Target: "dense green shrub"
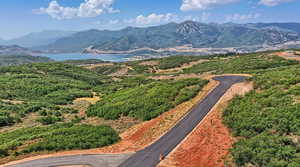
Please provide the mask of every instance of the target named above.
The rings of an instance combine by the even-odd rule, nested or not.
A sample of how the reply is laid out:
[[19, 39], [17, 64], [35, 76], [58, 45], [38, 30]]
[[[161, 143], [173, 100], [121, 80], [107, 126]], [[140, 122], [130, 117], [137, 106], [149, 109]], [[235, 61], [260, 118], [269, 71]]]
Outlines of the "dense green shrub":
[[291, 60], [287, 60], [277, 56], [264, 55], [260, 54], [248, 54], [250, 55], [245, 55], [229, 57], [225, 58], [218, 58], [218, 57], [210, 61], [204, 62], [200, 64], [195, 65], [192, 67], [185, 69], [184, 68], [184, 73], [197, 73], [212, 72], [217, 74], [230, 73], [257, 73], [262, 71], [265, 70], [274, 68], [288, 65], [292, 65], [299, 64], [299, 62]]
[[98, 73], [103, 75], [107, 75], [112, 74], [122, 69], [122, 66], [119, 64], [113, 64], [115, 65], [100, 66], [97, 67], [92, 69], [94, 71]]
[[118, 91], [125, 89], [132, 88], [146, 84], [153, 82], [155, 82], [156, 81], [149, 79], [144, 78], [146, 77], [124, 77], [119, 81], [115, 81], [107, 82], [99, 86], [94, 87], [93, 90], [93, 91], [98, 92], [102, 94], [110, 94], [115, 92]]
[[11, 124], [15, 123], [15, 118], [11, 116], [8, 112], [2, 111], [0, 109], [0, 127], [3, 126], [7, 126]]
[[44, 125], [55, 124], [53, 123], [59, 122], [63, 120], [63, 118], [59, 116], [42, 116], [44, 117], [40, 117], [40, 118], [36, 120], [39, 122], [43, 124]]
[[296, 100], [300, 98], [299, 94], [300, 74], [300, 65], [292, 65], [275, 68], [276, 69], [262, 71], [256, 75], [253, 79], [255, 83], [255, 90], [249, 93], [244, 97], [236, 97], [225, 110], [223, 114], [224, 122], [231, 128], [234, 135], [244, 137], [236, 143], [231, 151], [237, 166], [249, 166], [273, 167], [277, 166], [284, 167], [293, 167], [300, 166], [300, 154], [299, 141], [295, 140], [292, 143], [292, 138], [296, 138], [300, 136], [300, 103]]
[[[106, 119], [118, 119], [121, 115], [135, 117], [144, 120], [149, 120], [158, 116], [176, 105], [193, 97], [196, 95], [197, 91], [201, 89], [208, 81], [197, 79], [184, 79], [186, 80], [172, 81], [154, 81], [150, 83], [146, 84], [142, 84], [132, 88], [122, 89], [111, 94], [108, 94], [99, 102], [97, 104], [90, 107], [87, 113], [88, 116], [96, 116], [103, 117]], [[196, 86], [197, 89], [186, 88], [191, 86]]]
[[280, 166], [281, 167], [295, 167], [300, 165], [300, 155], [299, 150], [296, 145], [290, 139], [274, 134], [267, 133], [263, 133], [249, 139], [243, 139], [234, 144], [234, 147], [232, 151], [234, 159], [238, 166], [245, 166], [246, 164], [250, 165], [263, 167], [267, 166], [274, 167]]
[[[92, 97], [92, 88], [97, 85], [101, 85], [106, 78], [92, 71], [71, 65], [59, 63], [40, 63], [38, 64], [33, 64], [14, 66], [0, 67], [0, 88], [1, 92], [0, 97], [0, 110], [6, 111], [7, 114], [1, 114], [0, 119], [0, 126], [10, 125], [24, 117], [29, 113], [36, 112], [43, 110], [47, 110], [58, 111], [63, 109], [57, 105], [71, 104], [74, 99], [82, 97]], [[55, 117], [43, 117], [38, 119], [38, 120], [44, 124], [48, 124], [63, 120], [60, 116], [59, 119]], [[22, 104], [3, 103], [2, 100], [24, 101]]]
[[[7, 156], [7, 149], [9, 152], [9, 154], [13, 154], [17, 151], [24, 154], [26, 153], [42, 151], [57, 151], [61, 150], [82, 149], [96, 148], [112, 144], [118, 141], [120, 138], [116, 132], [111, 128], [107, 126], [78, 125], [68, 124], [58, 124], [53, 126], [45, 127], [39, 127], [19, 129], [14, 131], [2, 133], [0, 135], [0, 150], [2, 150], [2, 154], [0, 151], [0, 156]], [[22, 149], [16, 149], [21, 146], [22, 146]], [[26, 143], [30, 143], [23, 146]]]

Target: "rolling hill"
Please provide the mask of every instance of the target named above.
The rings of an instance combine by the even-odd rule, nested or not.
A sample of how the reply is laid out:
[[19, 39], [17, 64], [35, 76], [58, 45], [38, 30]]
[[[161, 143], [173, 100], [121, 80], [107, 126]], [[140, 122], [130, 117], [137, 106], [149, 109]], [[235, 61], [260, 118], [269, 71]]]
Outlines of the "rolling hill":
[[16, 45], [0, 45], [0, 55], [31, 55], [35, 53], [36, 52], [30, 49], [26, 48]]

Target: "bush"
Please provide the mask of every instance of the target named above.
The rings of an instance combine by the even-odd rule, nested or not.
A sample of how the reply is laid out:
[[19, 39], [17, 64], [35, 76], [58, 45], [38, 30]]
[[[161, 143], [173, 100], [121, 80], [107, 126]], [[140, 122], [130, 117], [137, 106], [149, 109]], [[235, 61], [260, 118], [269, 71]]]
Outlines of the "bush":
[[54, 124], [54, 123], [62, 121], [64, 119], [62, 117], [54, 116], [45, 116], [40, 118], [36, 120], [44, 125]]
[[[58, 124], [46, 127], [41, 127], [25, 128], [16, 130], [9, 132], [5, 132], [0, 134], [0, 156], [6, 157], [4, 156], [12, 155], [16, 152], [23, 154], [34, 152], [45, 151], [55, 151], [77, 149], [83, 149], [96, 148], [105, 146], [110, 145], [120, 140], [120, 138], [116, 132], [110, 127], [106, 126], [78, 125], [68, 124]], [[21, 146], [22, 149], [16, 149]]]
[[[104, 99], [100, 101], [96, 105], [92, 105], [87, 112], [87, 115], [91, 117], [92, 116], [104, 117], [106, 119], [118, 119], [121, 115], [134, 117], [143, 120], [149, 120], [156, 117], [172, 108], [172, 107], [195, 96], [198, 92], [207, 82], [203, 80], [197, 79], [184, 79], [186, 80], [172, 81], [155, 81], [146, 84], [142, 84], [132, 88], [122, 89], [111, 94], [108, 94], [102, 98]], [[189, 86], [195, 86], [196, 89], [190, 89]]]
[[0, 111], [0, 127], [3, 126], [7, 126], [12, 124], [15, 123], [15, 118], [11, 116], [8, 112]]
[[298, 137], [300, 134], [300, 103], [296, 101], [300, 98], [298, 91], [298, 86], [300, 83], [300, 65], [292, 65], [285, 67], [285, 66], [270, 70], [261, 71], [253, 78], [256, 90], [249, 93], [244, 97], [238, 97], [233, 100], [223, 113], [224, 122], [231, 128], [234, 135], [237, 136], [241, 136], [243, 139], [234, 144], [234, 147], [231, 152], [237, 165], [241, 167], [249, 165], [256, 166], [272, 166], [292, 167], [300, 166], [300, 155], [299, 142], [296, 141], [292, 142], [292, 138]]

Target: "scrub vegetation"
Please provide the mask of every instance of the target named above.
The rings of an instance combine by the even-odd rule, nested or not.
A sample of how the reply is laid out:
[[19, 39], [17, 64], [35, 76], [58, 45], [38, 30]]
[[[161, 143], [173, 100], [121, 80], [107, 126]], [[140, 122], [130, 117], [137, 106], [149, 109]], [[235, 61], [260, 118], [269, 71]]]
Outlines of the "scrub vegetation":
[[118, 135], [111, 127], [103, 126], [81, 125], [75, 125], [70, 123], [68, 124], [59, 124], [46, 127], [37, 127], [22, 129], [0, 134], [0, 157], [12, 155], [16, 156], [17, 155], [24, 154], [41, 151], [55, 151], [77, 149], [84, 149], [95, 148], [104, 146], [112, 144], [116, 142], [120, 139]]
[[135, 87], [131, 88], [126, 88], [111, 94], [107, 94], [101, 101], [94, 105], [90, 107], [87, 113], [88, 116], [94, 116], [103, 117], [106, 119], [117, 119], [121, 116], [129, 116], [143, 120], [149, 120], [156, 117], [172, 108], [177, 105], [181, 103], [190, 99], [196, 95], [208, 81], [199, 79], [184, 79], [186, 80], [172, 81], [153, 81], [149, 83], [145, 84], [141, 84]]
[[[52, 62], [48, 63], [37, 63], [14, 66], [8, 66], [0, 67], [0, 141], [0, 158], [14, 157], [37, 152], [52, 152], [66, 150], [95, 148], [110, 145], [120, 140], [117, 130], [105, 125], [94, 124], [84, 120], [93, 117], [114, 120], [124, 116], [131, 117], [135, 120], [149, 120], [158, 116], [179, 104], [188, 100], [197, 95], [197, 94], [208, 81], [197, 78], [178, 80], [164, 80], [160, 81], [149, 79], [145, 75], [133, 76], [120, 76], [116, 79], [109, 75], [117, 71], [128, 64], [124, 63], [114, 63], [110, 65], [101, 66], [101, 63], [106, 64], [109, 62], [96, 61], [92, 60], [85, 61], [70, 61], [59, 63]], [[79, 107], [74, 107], [74, 103], [77, 99], [93, 97], [98, 95], [101, 100], [94, 105], [90, 104], [85, 108]], [[90, 62], [95, 68], [85, 68]], [[30, 124], [26, 126], [26, 120], [30, 120]]]
[[[274, 55], [270, 51], [262, 53], [235, 55], [217, 55], [209, 57], [177, 56], [167, 58], [119, 63], [101, 66], [101, 63], [109, 63], [95, 60], [58, 63], [39, 63], [15, 66], [6, 66], [0, 68], [0, 157], [8, 157], [43, 151], [53, 151], [95, 148], [112, 144], [120, 140], [116, 130], [108, 126], [98, 125], [83, 121], [90, 118], [114, 121], [126, 117], [141, 121], [146, 121], [155, 118], [178, 105], [193, 98], [209, 82], [199, 78], [188, 78], [182, 79], [176, 78], [177, 75], [202, 74], [206, 73], [213, 74], [250, 74], [254, 77], [248, 79], [254, 82], [255, 89], [242, 97], [236, 97], [223, 112], [224, 123], [230, 128], [237, 141], [231, 151], [232, 159], [238, 167], [255, 166], [286, 167], [300, 166], [300, 66], [299, 62], [282, 58]], [[176, 68], [188, 63], [194, 62], [202, 59], [208, 60], [169, 74], [171, 79], [154, 80], [149, 77], [159, 75], [156, 71]], [[75, 99], [85, 97], [93, 97], [97, 95], [102, 99], [95, 104], [89, 104], [83, 111], [73, 107]], [[17, 125], [21, 125], [25, 119], [30, 119], [33, 114], [35, 126], [27, 127], [20, 129], [4, 129]], [[119, 76], [109, 76], [125, 67], [129, 69], [128, 73]], [[86, 64], [92, 63], [94, 68], [86, 69]]]
[[288, 66], [266, 71], [256, 75], [254, 78], [256, 89], [244, 97], [239, 97], [235, 98], [224, 112], [224, 122], [231, 128], [234, 135], [244, 137], [237, 142], [232, 150], [232, 154], [237, 165], [240, 166], [246, 166], [248, 163], [256, 166], [278, 166], [291, 167], [300, 165], [300, 148], [299, 146], [300, 126], [300, 68], [299, 64], [294, 66]]
[[269, 53], [260, 53], [258, 54], [252, 54], [234, 57], [220, 58], [216, 58], [210, 61], [199, 64], [185, 70], [184, 73], [200, 73], [209, 72], [214, 74], [233, 73], [245, 73], [254, 75], [251, 79], [255, 84], [255, 89], [243, 97], [236, 97], [224, 111], [223, 114], [224, 123], [232, 130], [233, 135], [239, 139], [234, 145], [231, 151], [232, 156], [236, 166], [243, 167], [249, 166], [274, 167], [295, 167], [300, 165], [300, 127], [300, 86], [300, 66], [298, 61], [288, 60], [273, 55]]

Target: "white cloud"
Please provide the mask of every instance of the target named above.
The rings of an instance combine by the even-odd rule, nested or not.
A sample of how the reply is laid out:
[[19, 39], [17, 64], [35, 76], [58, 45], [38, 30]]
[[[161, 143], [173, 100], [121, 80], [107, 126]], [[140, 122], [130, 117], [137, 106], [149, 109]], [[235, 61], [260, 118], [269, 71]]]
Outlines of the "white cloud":
[[203, 12], [200, 19], [203, 23], [204, 22], [208, 21], [210, 16], [211, 16], [211, 14], [206, 12]]
[[125, 20], [125, 22], [130, 23], [134, 23], [138, 25], [149, 25], [165, 23], [175, 21], [177, 20], [177, 15], [171, 13], [163, 14], [157, 14], [153, 13], [147, 16], [141, 15], [137, 16], [133, 21], [133, 19]]
[[225, 20], [227, 21], [225, 22], [237, 22], [235, 21], [240, 22], [245, 21], [253, 19], [256, 19], [260, 17], [260, 14], [259, 13], [247, 14], [241, 14], [235, 13], [237, 14], [234, 14], [226, 16]]
[[119, 12], [119, 11], [112, 8], [112, 6], [114, 2], [114, 0], [86, 0], [80, 4], [80, 6], [76, 8], [77, 7], [66, 7], [62, 6], [55, 0], [50, 2], [48, 7], [46, 8], [41, 8], [33, 12], [40, 14], [47, 14], [56, 19], [69, 19], [77, 17], [94, 17], [100, 15], [104, 13], [112, 13]]
[[110, 25], [114, 25], [120, 23], [120, 21], [118, 20], [109, 20], [108, 24]]
[[240, 0], [183, 0], [182, 4], [180, 9], [183, 11], [189, 11], [202, 10], [216, 6], [221, 5], [223, 5], [236, 2]]
[[186, 16], [179, 16], [175, 14], [171, 13], [163, 14], [159, 14], [153, 13], [149, 15], [143, 16], [145, 15], [140, 15], [135, 18], [129, 19], [124, 19], [123, 22], [125, 24], [133, 26], [143, 26], [156, 25], [163, 24], [171, 22], [181, 22], [189, 20], [193, 21], [197, 21], [204, 22], [208, 21], [211, 14], [206, 12], [204, 12], [200, 15], [196, 16], [190, 16], [192, 15]]
[[260, 0], [259, 4], [262, 4], [268, 6], [274, 6], [278, 5], [282, 3], [291, 2], [295, 0]]

